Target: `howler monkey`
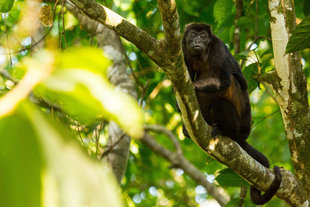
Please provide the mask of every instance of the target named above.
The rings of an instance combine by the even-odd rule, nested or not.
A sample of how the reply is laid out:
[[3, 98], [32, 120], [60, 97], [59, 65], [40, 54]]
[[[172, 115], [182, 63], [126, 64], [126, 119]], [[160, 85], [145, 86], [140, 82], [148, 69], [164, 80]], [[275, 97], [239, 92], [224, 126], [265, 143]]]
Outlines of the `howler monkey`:
[[[182, 43], [182, 48], [186, 65], [194, 85], [201, 112], [206, 122], [213, 127], [211, 135], [214, 137], [218, 135], [228, 136], [235, 141], [252, 157], [264, 166], [269, 168], [269, 160], [260, 152], [247, 143], [246, 140], [249, 135], [251, 128], [251, 110], [249, 98], [247, 90], [248, 86], [246, 80], [241, 71], [239, 65], [233, 57], [224, 43], [212, 33], [209, 25], [202, 23], [192, 23], [186, 25]], [[253, 203], [260, 205], [269, 201], [274, 195], [280, 186], [281, 180], [281, 173], [278, 166], [274, 166], [275, 178], [268, 190], [262, 196], [259, 190], [251, 186], [250, 196]], [[188, 136], [187, 129], [183, 128], [185, 136]]]

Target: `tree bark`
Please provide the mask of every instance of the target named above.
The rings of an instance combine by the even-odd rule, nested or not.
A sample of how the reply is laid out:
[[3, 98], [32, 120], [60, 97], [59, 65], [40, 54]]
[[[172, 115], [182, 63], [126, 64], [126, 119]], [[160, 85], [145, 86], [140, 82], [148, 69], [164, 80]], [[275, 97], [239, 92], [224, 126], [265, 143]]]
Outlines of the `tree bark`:
[[[234, 46], [234, 55], [236, 55], [240, 53], [240, 46], [241, 48], [240, 41], [240, 32], [241, 34], [240, 28], [239, 26], [235, 26], [234, 33], [234, 40], [233, 38]], [[235, 21], [235, 25], [242, 16], [243, 10], [243, 0], [236, 0], [236, 10]]]
[[[275, 65], [275, 71], [273, 79], [278, 81], [270, 81], [269, 83], [275, 92], [275, 98], [280, 108], [291, 153], [296, 175], [304, 185], [308, 199], [310, 196], [310, 185], [306, 185], [310, 183], [310, 156], [309, 151], [310, 141], [309, 137], [310, 133], [308, 129], [310, 122], [310, 118], [308, 101], [306, 80], [305, 75], [302, 69], [299, 52], [285, 54], [285, 51], [288, 40], [296, 26], [296, 22], [294, 2], [289, 0], [269, 0], [269, 8], [272, 37]], [[298, 197], [294, 194], [292, 194], [296, 200]]]

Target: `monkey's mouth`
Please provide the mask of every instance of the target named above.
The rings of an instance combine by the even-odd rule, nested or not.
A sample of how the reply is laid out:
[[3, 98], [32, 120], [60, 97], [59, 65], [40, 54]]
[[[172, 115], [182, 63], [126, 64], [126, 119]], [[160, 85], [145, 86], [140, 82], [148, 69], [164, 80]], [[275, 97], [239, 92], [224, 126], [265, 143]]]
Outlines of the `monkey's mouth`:
[[193, 46], [192, 49], [194, 55], [198, 55], [202, 53], [203, 49], [203, 47], [199, 46], [195, 45], [197, 46]]
[[194, 50], [200, 50], [204, 49], [200, 46], [196, 46], [198, 45], [194, 46], [191, 48]]

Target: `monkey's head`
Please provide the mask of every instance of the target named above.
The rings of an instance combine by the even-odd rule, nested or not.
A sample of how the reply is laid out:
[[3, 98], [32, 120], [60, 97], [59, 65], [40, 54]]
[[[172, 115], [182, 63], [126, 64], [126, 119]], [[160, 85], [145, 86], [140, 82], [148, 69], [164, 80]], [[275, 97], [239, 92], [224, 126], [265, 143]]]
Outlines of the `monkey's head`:
[[212, 35], [210, 26], [206, 24], [202, 23], [193, 23], [186, 25], [185, 30], [183, 37], [182, 44], [182, 49], [185, 56], [185, 57], [198, 56], [198, 57], [204, 54], [206, 54], [208, 46], [212, 39]]

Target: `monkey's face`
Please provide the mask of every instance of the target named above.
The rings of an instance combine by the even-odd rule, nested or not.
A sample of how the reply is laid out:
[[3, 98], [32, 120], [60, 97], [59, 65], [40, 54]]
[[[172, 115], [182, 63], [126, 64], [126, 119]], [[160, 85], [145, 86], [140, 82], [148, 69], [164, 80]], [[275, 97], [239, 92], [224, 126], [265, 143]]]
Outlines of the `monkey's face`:
[[199, 56], [206, 53], [206, 50], [210, 41], [210, 36], [208, 32], [203, 30], [204, 31], [200, 31], [192, 30], [188, 33], [188, 35], [186, 39], [186, 48], [190, 55], [193, 56]]

